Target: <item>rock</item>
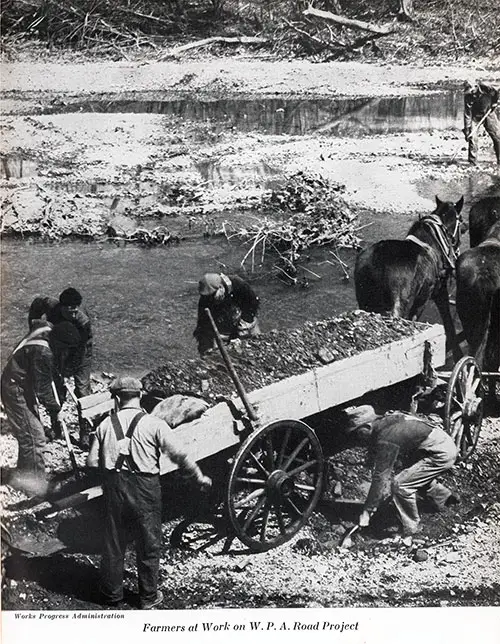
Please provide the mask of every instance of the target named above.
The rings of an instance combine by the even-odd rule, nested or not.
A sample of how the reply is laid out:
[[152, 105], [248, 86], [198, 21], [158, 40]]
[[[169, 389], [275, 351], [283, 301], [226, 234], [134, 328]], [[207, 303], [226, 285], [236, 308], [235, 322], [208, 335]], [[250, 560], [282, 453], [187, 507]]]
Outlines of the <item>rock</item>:
[[243, 572], [249, 565], [251, 563], [250, 558], [246, 558], [241, 561], [239, 561], [234, 565], [233, 570], [237, 572]]
[[425, 550], [419, 549], [417, 550], [416, 550], [413, 557], [416, 562], [423, 562], [428, 560], [429, 556], [429, 555]]

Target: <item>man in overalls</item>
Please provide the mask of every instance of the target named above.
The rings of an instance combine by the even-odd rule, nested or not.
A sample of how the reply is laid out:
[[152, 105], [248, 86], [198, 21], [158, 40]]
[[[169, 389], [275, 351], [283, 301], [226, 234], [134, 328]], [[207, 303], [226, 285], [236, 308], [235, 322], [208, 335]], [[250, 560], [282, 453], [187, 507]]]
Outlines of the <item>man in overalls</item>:
[[[44, 495], [48, 488], [43, 451], [46, 443], [45, 431], [38, 413], [38, 403], [42, 404], [53, 418], [60, 422], [61, 404], [55, 384], [58, 375], [55, 368], [53, 351], [51, 345], [53, 340], [70, 349], [79, 343], [79, 332], [68, 322], [60, 326], [53, 327], [50, 323], [40, 320], [32, 322], [32, 330], [16, 347], [9, 358], [1, 376], [1, 395], [6, 416], [19, 445], [17, 467], [15, 473], [6, 482], [30, 495]], [[58, 337], [51, 338], [52, 334]]]
[[500, 119], [498, 115], [499, 92], [493, 87], [483, 82], [468, 80], [464, 82], [464, 130], [465, 139], [468, 143], [468, 162], [476, 166], [477, 160], [478, 140], [480, 124], [483, 124], [486, 131], [492, 140], [496, 157], [497, 164], [500, 164]]
[[141, 405], [142, 384], [138, 379], [131, 377], [119, 377], [111, 383], [110, 390], [118, 402], [118, 412], [105, 419], [99, 426], [92, 440], [86, 466], [93, 468], [99, 467], [103, 477], [103, 487], [106, 506], [105, 530], [101, 566], [101, 595], [103, 604], [117, 606], [123, 598], [124, 561], [128, 534], [132, 529], [135, 539], [140, 609], [150, 609], [162, 604], [163, 594], [158, 589], [159, 563], [161, 547], [161, 512], [162, 500], [160, 482], [160, 457], [163, 453], [203, 489], [211, 486], [211, 481], [187, 455], [175, 445], [173, 432], [166, 422], [143, 411]]
[[199, 282], [199, 289], [198, 317], [196, 329], [193, 334], [197, 341], [199, 353], [203, 354], [214, 347], [215, 335], [205, 309], [209, 309], [223, 339], [228, 340], [255, 336], [260, 334], [260, 330], [257, 315], [260, 303], [258, 297], [250, 285], [240, 277], [236, 275], [228, 276], [222, 273], [206, 273]]

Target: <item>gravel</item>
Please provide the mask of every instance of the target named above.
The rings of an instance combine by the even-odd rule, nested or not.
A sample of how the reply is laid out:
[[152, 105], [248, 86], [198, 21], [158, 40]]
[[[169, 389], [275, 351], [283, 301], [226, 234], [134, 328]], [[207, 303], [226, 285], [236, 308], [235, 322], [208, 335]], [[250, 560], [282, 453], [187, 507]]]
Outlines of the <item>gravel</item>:
[[[335, 318], [305, 323], [301, 328], [283, 331], [274, 330], [255, 338], [229, 343], [228, 352], [245, 390], [249, 392], [291, 376], [298, 375], [323, 364], [343, 359], [406, 337], [429, 326], [425, 324], [360, 311], [345, 312]], [[178, 393], [199, 396], [212, 403], [221, 397], [232, 397], [235, 390], [218, 350], [214, 349], [204, 359], [171, 361], [146, 375], [142, 380], [146, 391], [158, 391], [165, 397]]]

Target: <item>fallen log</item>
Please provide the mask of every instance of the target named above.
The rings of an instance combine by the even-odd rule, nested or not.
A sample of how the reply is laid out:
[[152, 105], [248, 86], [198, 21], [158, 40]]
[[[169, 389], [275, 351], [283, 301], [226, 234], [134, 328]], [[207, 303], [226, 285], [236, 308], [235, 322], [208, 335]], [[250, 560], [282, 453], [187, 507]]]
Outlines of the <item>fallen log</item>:
[[302, 12], [304, 16], [312, 16], [326, 20], [328, 20], [347, 27], [363, 30], [380, 36], [387, 35], [393, 32], [395, 30], [390, 26], [386, 26], [380, 27], [366, 22], [353, 19], [349, 19], [332, 13], [327, 11], [319, 10], [311, 6]]
[[269, 41], [267, 38], [259, 37], [250, 37], [246, 36], [236, 37], [222, 37], [216, 36], [188, 43], [188, 44], [173, 48], [168, 51], [159, 58], [159, 61], [163, 61], [170, 57], [174, 57], [192, 49], [203, 47], [214, 43], [233, 44], [263, 44]]

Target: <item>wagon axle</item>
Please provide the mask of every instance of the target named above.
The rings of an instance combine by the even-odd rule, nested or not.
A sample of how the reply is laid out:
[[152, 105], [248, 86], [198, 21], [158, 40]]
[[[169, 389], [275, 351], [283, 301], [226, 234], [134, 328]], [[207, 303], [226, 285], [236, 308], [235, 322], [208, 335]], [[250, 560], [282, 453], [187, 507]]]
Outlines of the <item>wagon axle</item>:
[[284, 470], [275, 470], [268, 478], [265, 485], [267, 494], [274, 501], [278, 501], [282, 498], [291, 496], [294, 490], [294, 482]]

